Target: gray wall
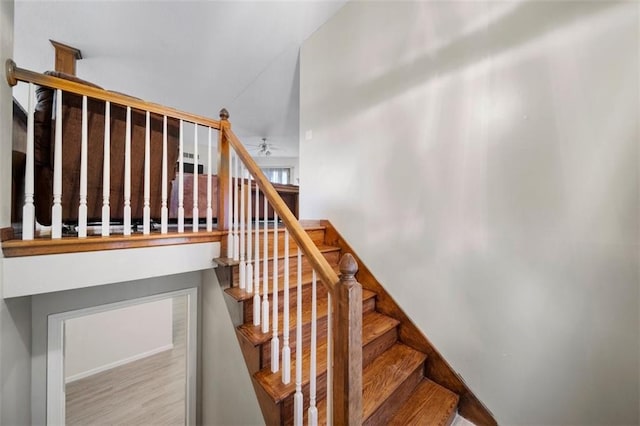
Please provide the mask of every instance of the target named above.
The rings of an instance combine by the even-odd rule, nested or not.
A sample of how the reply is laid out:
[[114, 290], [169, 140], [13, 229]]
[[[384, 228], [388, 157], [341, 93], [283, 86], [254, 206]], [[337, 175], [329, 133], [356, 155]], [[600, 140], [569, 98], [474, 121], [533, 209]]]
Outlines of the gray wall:
[[[31, 345], [30, 298], [18, 298], [5, 301], [2, 297], [2, 254], [0, 253], [0, 413], [0, 425], [27, 425], [31, 424], [30, 413], [30, 351]], [[12, 130], [12, 100], [11, 89], [6, 83], [4, 64], [7, 59], [13, 57], [13, 27], [14, 1], [0, 0], [0, 62], [2, 66], [0, 73], [0, 228], [10, 226], [10, 203]]]
[[222, 289], [213, 270], [203, 271], [202, 304], [202, 316], [204, 325], [202, 343], [202, 379], [203, 383], [202, 396], [202, 415], [204, 425], [240, 425], [244, 426], [257, 425], [263, 425], [264, 422], [244, 359], [237, 340], [233, 323], [226, 306]]
[[620, 425], [639, 423], [639, 192], [638, 175], [639, 57], [638, 2], [350, 2], [304, 44], [301, 53], [301, 217], [330, 219], [395, 298], [503, 424], [542, 424]]

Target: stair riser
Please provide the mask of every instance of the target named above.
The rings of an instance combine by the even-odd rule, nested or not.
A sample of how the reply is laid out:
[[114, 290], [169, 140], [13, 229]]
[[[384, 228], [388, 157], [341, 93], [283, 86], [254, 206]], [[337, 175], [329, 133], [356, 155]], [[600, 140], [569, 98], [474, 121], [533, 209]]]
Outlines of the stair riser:
[[[334, 266], [338, 264], [340, 256], [340, 251], [332, 251], [323, 253], [324, 256], [330, 265]], [[232, 267], [232, 286], [239, 286], [239, 266], [237, 265]], [[288, 275], [297, 270], [297, 256], [295, 254], [289, 257], [289, 270]], [[278, 258], [278, 277], [280, 282], [284, 280], [284, 258]], [[303, 256], [302, 259], [302, 273], [311, 273], [312, 268], [307, 259]], [[272, 286], [273, 268], [273, 261], [271, 258], [267, 263], [268, 271], [269, 285]], [[263, 281], [263, 262], [261, 261], [259, 265], [260, 269], [260, 278], [261, 276], [260, 286], [262, 289]]]
[[[243, 302], [243, 318], [245, 323], [253, 323], [253, 299], [248, 299]], [[292, 316], [296, 315], [297, 292], [297, 288], [294, 287], [289, 289], [290, 310], [289, 314]], [[303, 290], [302, 294], [303, 306], [305, 306], [311, 302], [311, 282], [303, 285]], [[375, 309], [375, 298], [370, 298], [363, 301], [363, 313], [365, 313]], [[282, 316], [284, 307], [284, 290], [278, 291], [278, 297], [279, 315]], [[325, 297], [320, 294], [324, 289], [319, 281], [317, 285], [318, 293], [318, 297]], [[270, 303], [273, 299], [272, 294], [269, 294]], [[271, 305], [271, 309], [273, 309], [273, 305]]]
[[363, 368], [370, 364], [376, 357], [385, 351], [393, 345], [398, 339], [398, 327], [393, 328], [382, 335], [378, 337], [372, 341], [363, 348]]
[[[327, 335], [327, 317], [325, 315], [317, 320], [317, 343], [325, 342]], [[271, 341], [261, 345], [261, 367], [263, 368], [271, 365]], [[302, 332], [303, 350], [308, 351], [310, 347], [311, 335], [311, 324], [310, 323], [303, 325]], [[295, 359], [296, 339], [296, 329], [292, 329], [290, 332], [290, 340], [289, 344], [291, 348], [291, 355], [292, 359]], [[282, 349], [284, 345], [284, 340], [281, 333], [279, 337], [280, 354], [282, 354]], [[292, 377], [294, 376], [295, 372], [292, 372]]]
[[[363, 368], [371, 363], [373, 359], [393, 345], [397, 340], [397, 328], [394, 328], [363, 347]], [[270, 367], [271, 359], [271, 342], [261, 345], [261, 363], [260, 368]], [[326, 318], [318, 322], [317, 342], [322, 342], [326, 341]], [[311, 337], [310, 325], [303, 327], [303, 349], [305, 352], [309, 350]], [[290, 335], [290, 340], [289, 344], [291, 352], [291, 359], [295, 361], [297, 344], [295, 334], [296, 330], [292, 329]], [[282, 354], [282, 349], [284, 346], [284, 341], [281, 334], [279, 340], [280, 354]], [[292, 378], [295, 373], [292, 369]]]
[[[291, 395], [281, 402], [281, 414], [282, 424], [287, 425], [293, 425], [294, 403], [294, 395]], [[326, 372], [317, 376], [316, 395], [316, 405], [322, 400], [326, 399]], [[305, 415], [305, 420], [304, 424], [306, 424], [306, 414], [310, 405], [309, 392], [309, 384], [307, 384], [302, 386], [302, 392], [304, 397], [303, 402], [303, 407]], [[325, 420], [318, 418], [318, 423], [325, 423]]]
[[[363, 366], [366, 367], [370, 362], [374, 360], [377, 355], [386, 350], [395, 343], [397, 336], [397, 328], [393, 328], [375, 339], [363, 347]], [[263, 345], [264, 351], [262, 355], [267, 360], [263, 368], [269, 368], [270, 364], [270, 342]], [[326, 352], [326, 347], [321, 347], [318, 351], [318, 359], [324, 359]], [[320, 330], [324, 330], [322, 338], [318, 337], [318, 343], [325, 343], [326, 335], [326, 327], [319, 327]], [[303, 345], [305, 353], [309, 351], [309, 337], [308, 332]], [[318, 374], [327, 374], [324, 370], [324, 360], [318, 368], [323, 370]], [[291, 351], [292, 355], [292, 362], [295, 357], [295, 342], [292, 342], [294, 346]], [[292, 369], [291, 374], [292, 381], [295, 381], [295, 369]], [[290, 395], [282, 399], [289, 398]]]
[[[324, 229], [312, 229], [307, 231], [307, 233], [316, 246], [323, 244], [325, 232]], [[284, 236], [283, 225], [279, 224], [278, 241], [278, 251], [281, 256], [284, 249]], [[274, 246], [273, 233], [274, 235], [272, 228], [268, 232], [267, 242], [268, 240], [268, 251], [269, 255], [272, 255]], [[260, 229], [259, 240], [259, 252], [262, 253], [264, 245], [264, 233], [263, 229]], [[221, 253], [226, 253], [226, 244], [227, 238], [225, 235], [222, 239]], [[297, 245], [292, 237], [289, 237], [289, 243], [290, 249], [295, 249]], [[252, 230], [251, 244], [255, 247], [255, 230]], [[245, 246], [248, 248], [248, 239]]]
[[[253, 308], [254, 304], [252, 299], [243, 301], [243, 305], [244, 317], [245, 323], [253, 323]], [[289, 316], [296, 316], [297, 288], [289, 288]], [[302, 298], [303, 308], [307, 306], [311, 303], [312, 291], [312, 287], [309, 282], [302, 287]], [[278, 306], [279, 316], [283, 316], [284, 304], [284, 290], [278, 291]], [[327, 293], [321, 285], [317, 283], [317, 295], [318, 301], [320, 298], [325, 299]], [[273, 294], [269, 294], [270, 309], [273, 309]]]
[[422, 380], [424, 368], [423, 363], [413, 371], [404, 381], [384, 402], [371, 416], [363, 422], [363, 426], [379, 426], [386, 425], [388, 421], [397, 409], [401, 407], [404, 402], [410, 395], [413, 390], [418, 384]]

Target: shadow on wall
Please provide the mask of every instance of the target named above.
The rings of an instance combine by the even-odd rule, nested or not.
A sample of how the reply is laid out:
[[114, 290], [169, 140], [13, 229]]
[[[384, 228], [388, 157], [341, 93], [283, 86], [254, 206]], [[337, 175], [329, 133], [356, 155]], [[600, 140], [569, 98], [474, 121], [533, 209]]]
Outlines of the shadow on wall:
[[[344, 96], [339, 103], [335, 103], [331, 95], [308, 106], [312, 110], [323, 110], [327, 112], [313, 125], [321, 129], [332, 123], [337, 124], [351, 113], [388, 100], [408, 90], [426, 83], [433, 78], [451, 73], [478, 62], [488, 57], [522, 45], [578, 20], [600, 13], [625, 3], [610, 1], [587, 1], [583, 2], [561, 1], [552, 1], [546, 2], [535, 1], [518, 4], [514, 9], [475, 31], [463, 35], [409, 63], [398, 66], [381, 76], [350, 89], [349, 96]], [[494, 36], [487, 43], [487, 32], [489, 28]]]
[[[303, 161], [321, 178], [310, 179], [314, 202], [353, 245], [377, 277], [494, 412], [507, 424], [637, 424], [638, 370], [638, 162], [638, 77], [637, 12], [629, 15], [629, 3], [597, 2], [534, 2], [517, 4], [493, 21], [396, 68], [387, 54], [388, 71], [375, 78], [364, 78], [340, 92], [310, 88], [319, 97], [303, 107], [303, 119], [327, 145], [306, 144]], [[513, 93], [517, 103], [493, 118], [503, 92]], [[340, 67], [340, 57], [326, 49], [333, 66]], [[345, 81], [357, 73], [345, 65]], [[392, 38], [401, 50], [404, 34]], [[366, 49], [373, 59], [381, 48]], [[362, 63], [355, 64], [356, 71], [367, 72]], [[353, 42], [348, 46], [365, 47], [366, 42]], [[321, 72], [312, 83], [324, 82]]]

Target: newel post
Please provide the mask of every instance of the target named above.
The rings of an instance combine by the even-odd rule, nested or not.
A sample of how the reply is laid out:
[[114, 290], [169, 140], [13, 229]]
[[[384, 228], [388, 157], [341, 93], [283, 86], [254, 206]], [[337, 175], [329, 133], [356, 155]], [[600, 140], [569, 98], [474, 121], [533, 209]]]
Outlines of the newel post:
[[333, 355], [333, 425], [360, 425], [362, 421], [362, 288], [355, 278], [358, 266], [352, 255], [348, 253], [341, 258], [339, 266], [341, 276], [333, 297], [333, 334], [334, 338]]
[[228, 120], [229, 116], [229, 112], [224, 108], [219, 112], [220, 122], [220, 127], [218, 139], [217, 174], [217, 183], [218, 187], [217, 192], [217, 224], [218, 230], [229, 230], [229, 225], [228, 208], [230, 201], [228, 197], [229, 173], [229, 157], [230, 153], [229, 142], [225, 133], [225, 129], [230, 128], [230, 124]]

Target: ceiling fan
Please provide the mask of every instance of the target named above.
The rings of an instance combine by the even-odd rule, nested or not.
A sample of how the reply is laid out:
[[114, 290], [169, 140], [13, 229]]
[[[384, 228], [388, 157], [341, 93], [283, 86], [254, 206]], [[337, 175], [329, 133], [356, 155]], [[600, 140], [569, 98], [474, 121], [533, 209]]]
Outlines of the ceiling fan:
[[261, 137], [262, 142], [256, 145], [252, 145], [252, 146], [259, 156], [267, 156], [267, 157], [272, 155], [272, 151], [277, 150], [279, 149], [272, 144], [267, 142], [267, 138], [263, 137], [262, 139]]

